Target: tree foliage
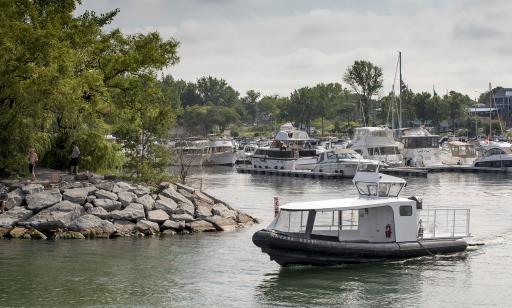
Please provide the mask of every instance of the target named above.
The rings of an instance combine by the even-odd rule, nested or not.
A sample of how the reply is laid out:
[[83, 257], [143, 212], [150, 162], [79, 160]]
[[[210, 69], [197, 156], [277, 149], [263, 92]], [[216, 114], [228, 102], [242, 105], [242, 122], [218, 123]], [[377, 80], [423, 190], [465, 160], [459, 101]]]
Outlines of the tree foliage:
[[125, 35], [117, 29], [107, 32], [102, 28], [111, 22], [119, 10], [114, 10], [101, 15], [88, 11], [78, 16], [73, 15], [78, 1], [68, 0], [58, 1], [0, 0], [0, 36], [2, 40], [0, 48], [0, 136], [2, 143], [0, 150], [0, 169], [5, 173], [8, 169], [16, 171], [23, 167], [26, 150], [30, 147], [35, 147], [43, 162], [52, 167], [64, 168], [68, 162], [72, 141], [77, 142], [82, 152], [82, 168], [92, 170], [105, 170], [119, 167], [122, 161], [119, 147], [109, 142], [103, 137], [112, 131], [112, 121], [125, 112], [121, 92], [126, 91], [140, 80], [151, 80], [158, 70], [175, 63], [178, 59], [176, 53], [178, 42], [172, 39], [164, 40], [155, 32], [145, 34]]

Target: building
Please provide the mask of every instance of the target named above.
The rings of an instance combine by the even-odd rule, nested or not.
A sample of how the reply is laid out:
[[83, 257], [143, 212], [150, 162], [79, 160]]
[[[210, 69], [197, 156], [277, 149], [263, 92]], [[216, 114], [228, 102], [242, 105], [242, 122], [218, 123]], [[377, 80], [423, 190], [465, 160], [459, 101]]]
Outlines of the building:
[[508, 127], [512, 126], [512, 88], [502, 88], [493, 93], [493, 106], [499, 110], [499, 114], [504, 124]]

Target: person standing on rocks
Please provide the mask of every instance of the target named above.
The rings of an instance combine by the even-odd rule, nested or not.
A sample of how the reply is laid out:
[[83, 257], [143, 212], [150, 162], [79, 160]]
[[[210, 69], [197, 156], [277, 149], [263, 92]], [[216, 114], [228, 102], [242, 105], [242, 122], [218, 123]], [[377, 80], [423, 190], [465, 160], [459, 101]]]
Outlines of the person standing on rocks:
[[78, 174], [78, 162], [80, 154], [79, 148], [78, 147], [74, 141], [72, 144], [73, 147], [71, 157], [71, 164], [70, 162], [71, 168], [71, 173]]
[[38, 160], [38, 158], [37, 153], [36, 153], [34, 148], [30, 148], [27, 157], [29, 165], [29, 172], [31, 175], [31, 180], [34, 181], [35, 181], [36, 177], [35, 176], [35, 166]]

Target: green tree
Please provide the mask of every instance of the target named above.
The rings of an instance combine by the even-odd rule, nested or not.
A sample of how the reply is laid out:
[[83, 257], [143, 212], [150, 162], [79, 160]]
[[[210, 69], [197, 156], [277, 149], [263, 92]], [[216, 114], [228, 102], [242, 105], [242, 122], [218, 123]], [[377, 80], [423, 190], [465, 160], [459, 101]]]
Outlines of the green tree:
[[471, 105], [472, 100], [466, 95], [464, 95], [455, 91], [450, 91], [449, 94], [444, 96], [443, 98], [446, 102], [448, 114], [448, 118], [451, 120], [451, 124], [452, 132], [455, 133], [455, 124], [457, 120], [463, 120], [464, 116], [467, 115], [467, 110]]
[[244, 97], [241, 98], [240, 101], [242, 109], [242, 118], [249, 123], [253, 123], [257, 124], [258, 120], [258, 103], [261, 96], [261, 93], [254, 90], [249, 90]]
[[321, 83], [317, 85], [312, 89], [315, 98], [316, 108], [315, 108], [318, 115], [321, 119], [321, 135], [324, 136], [324, 119], [330, 115], [335, 107], [337, 103], [339, 103], [343, 100], [344, 96], [344, 92], [341, 84], [337, 83], [331, 83], [327, 84]]
[[426, 109], [428, 116], [428, 118], [432, 120], [432, 124], [435, 126], [436, 132], [440, 132], [440, 122], [446, 119], [447, 108], [446, 101], [442, 100], [437, 94], [428, 99]]
[[206, 105], [207, 104], [228, 107], [234, 107], [238, 103], [239, 97], [239, 93], [226, 83], [226, 81], [222, 79], [219, 79], [209, 76], [198, 79], [197, 84], [197, 92], [201, 98], [202, 104]]
[[363, 121], [365, 125], [372, 126], [371, 111], [371, 107], [372, 97], [378, 94], [383, 85], [383, 76], [382, 69], [367, 61], [362, 60], [358, 61], [355, 61], [353, 65], [346, 70], [343, 80], [350, 85], [355, 92], [359, 95], [361, 100]]

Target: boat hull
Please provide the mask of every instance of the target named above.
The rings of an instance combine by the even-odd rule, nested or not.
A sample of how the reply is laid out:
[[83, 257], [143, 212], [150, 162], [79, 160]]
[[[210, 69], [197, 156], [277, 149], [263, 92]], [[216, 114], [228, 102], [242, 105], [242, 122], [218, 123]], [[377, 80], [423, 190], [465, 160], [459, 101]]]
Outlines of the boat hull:
[[208, 164], [211, 165], [223, 165], [230, 166], [234, 165], [236, 160], [237, 154], [236, 152], [220, 152], [218, 153], [212, 153], [208, 160]]
[[345, 242], [302, 238], [285, 235], [265, 230], [260, 230], [255, 233], [252, 239], [254, 244], [261, 248], [262, 252], [267, 253], [272, 260], [283, 266], [298, 264], [299, 265], [331, 265], [357, 263], [377, 262], [398, 259], [403, 259], [438, 254], [449, 254], [464, 251], [467, 247], [467, 243], [461, 239], [446, 239], [424, 240], [416, 242], [404, 242], [400, 243], [394, 242], [373, 243], [363, 242]]

